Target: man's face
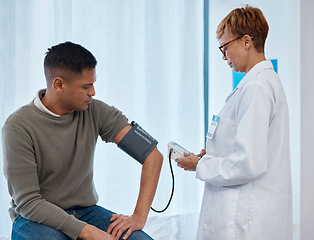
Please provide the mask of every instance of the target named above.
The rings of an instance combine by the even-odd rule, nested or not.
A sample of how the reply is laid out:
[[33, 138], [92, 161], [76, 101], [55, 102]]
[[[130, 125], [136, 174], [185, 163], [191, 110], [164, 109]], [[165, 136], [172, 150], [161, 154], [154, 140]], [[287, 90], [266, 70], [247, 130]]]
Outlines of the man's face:
[[64, 89], [61, 97], [63, 110], [67, 113], [73, 111], [83, 111], [87, 109], [90, 102], [91, 102], [92, 98], [95, 94], [94, 84], [96, 80], [95, 68], [87, 68], [82, 70], [82, 74], [74, 77], [73, 79], [64, 82]]

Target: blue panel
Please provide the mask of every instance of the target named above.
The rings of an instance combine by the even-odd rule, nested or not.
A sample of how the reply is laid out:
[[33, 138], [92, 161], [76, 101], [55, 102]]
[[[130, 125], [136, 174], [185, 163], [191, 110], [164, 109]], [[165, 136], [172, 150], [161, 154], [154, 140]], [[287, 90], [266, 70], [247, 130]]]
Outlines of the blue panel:
[[208, 130], [209, 120], [208, 113], [209, 115], [209, 78], [208, 74], [209, 68], [209, 46], [208, 48], [209, 42], [209, 2], [208, 0], [204, 0], [204, 125], [205, 129], [204, 136], [204, 148], [206, 145], [206, 135]]
[[[238, 84], [242, 79], [245, 75], [245, 73], [235, 72], [232, 70], [233, 86], [232, 90], [233, 89], [234, 90]], [[271, 63], [272, 62], [274, 69], [275, 72], [278, 73], [278, 60], [276, 59], [270, 59]]]
[[278, 60], [276, 59], [270, 59], [271, 63], [272, 62], [274, 69], [274, 70], [278, 75]]
[[234, 72], [232, 69], [233, 81], [233, 89], [232, 87], [233, 91], [237, 86], [238, 84], [242, 79], [245, 75], [245, 73], [238, 72]]

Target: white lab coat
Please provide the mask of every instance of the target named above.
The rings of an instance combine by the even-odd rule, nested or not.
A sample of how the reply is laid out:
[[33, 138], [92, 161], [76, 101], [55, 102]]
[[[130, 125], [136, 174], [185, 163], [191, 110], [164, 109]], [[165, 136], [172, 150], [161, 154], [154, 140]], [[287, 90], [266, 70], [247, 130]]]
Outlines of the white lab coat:
[[287, 102], [279, 77], [274, 71], [271, 61], [263, 61], [254, 66], [241, 81], [238, 86], [229, 96], [225, 105], [218, 115], [220, 120], [212, 139], [207, 138], [206, 153], [199, 161], [196, 171], [196, 177], [205, 182], [205, 188], [200, 216], [197, 239], [202, 240], [292, 240], [292, 196], [289, 139], [289, 120]]

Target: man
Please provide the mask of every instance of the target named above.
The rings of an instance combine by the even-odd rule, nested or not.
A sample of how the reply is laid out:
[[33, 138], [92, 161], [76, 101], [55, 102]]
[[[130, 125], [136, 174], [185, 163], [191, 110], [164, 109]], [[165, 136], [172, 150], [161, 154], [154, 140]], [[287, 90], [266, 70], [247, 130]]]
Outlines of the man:
[[[70, 42], [66, 42], [49, 48], [44, 61], [44, 67], [47, 84], [47, 89], [39, 91], [38, 95], [33, 102], [19, 109], [8, 118], [2, 129], [4, 156], [4, 172], [8, 182], [9, 193], [12, 197], [10, 215], [14, 222], [12, 232], [12, 239], [96, 239], [130, 239], [152, 239], [142, 231], [137, 231], [144, 227], [156, 189], [162, 164], [163, 157], [154, 145], [158, 143], [136, 124], [130, 126], [127, 119], [120, 111], [98, 100], [91, 99], [95, 94], [94, 84], [96, 80], [95, 69], [97, 62], [93, 55], [86, 49], [79, 45]], [[98, 135], [106, 142], [115, 142], [123, 150], [134, 157], [143, 164], [139, 196], [133, 215], [129, 216], [118, 215], [97, 205], [98, 197], [94, 187], [93, 178], [93, 158]]]

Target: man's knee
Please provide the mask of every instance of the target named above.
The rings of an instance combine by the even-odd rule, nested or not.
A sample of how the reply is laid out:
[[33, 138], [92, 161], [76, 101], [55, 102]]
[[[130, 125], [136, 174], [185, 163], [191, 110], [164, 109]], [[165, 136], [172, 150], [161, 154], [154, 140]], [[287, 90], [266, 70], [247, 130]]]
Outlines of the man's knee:
[[[136, 231], [132, 232], [132, 233], [128, 239], [129, 240], [153, 240], [152, 238], [143, 231]], [[126, 232], [120, 237], [120, 240], [122, 240], [122, 239]]]

